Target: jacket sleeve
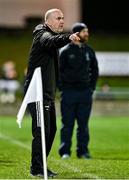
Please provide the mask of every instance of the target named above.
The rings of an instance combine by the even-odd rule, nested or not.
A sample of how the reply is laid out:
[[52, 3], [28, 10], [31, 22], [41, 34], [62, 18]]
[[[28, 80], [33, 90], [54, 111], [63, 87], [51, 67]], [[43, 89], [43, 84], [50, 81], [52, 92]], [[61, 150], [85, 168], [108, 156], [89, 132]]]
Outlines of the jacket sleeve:
[[47, 48], [60, 48], [64, 46], [68, 43], [70, 42], [69, 36], [72, 34], [68, 33], [64, 34], [53, 35], [49, 32], [44, 32], [40, 39], [41, 46]]
[[93, 59], [91, 60], [93, 60], [91, 64], [91, 86], [92, 90], [95, 90], [96, 89], [96, 85], [99, 74], [98, 62], [94, 51], [93, 52]]
[[61, 52], [59, 56], [59, 66], [60, 64], [59, 68], [61, 73], [64, 71], [66, 63], [67, 58], [66, 57], [66, 52], [61, 49]]
[[64, 84], [62, 84], [64, 80], [65, 72], [65, 67], [67, 63], [67, 60], [66, 53], [63, 49], [62, 51], [63, 47], [60, 51], [59, 60], [59, 78], [58, 89], [61, 90], [62, 90], [62, 85]]

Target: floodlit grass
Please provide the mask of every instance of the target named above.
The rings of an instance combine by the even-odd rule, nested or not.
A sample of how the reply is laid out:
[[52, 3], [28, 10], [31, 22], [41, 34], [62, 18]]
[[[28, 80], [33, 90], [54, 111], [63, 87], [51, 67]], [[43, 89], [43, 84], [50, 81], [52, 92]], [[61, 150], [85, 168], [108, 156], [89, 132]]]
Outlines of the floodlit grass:
[[[59, 131], [61, 126], [59, 117], [57, 121], [58, 129], [52, 150], [48, 160], [48, 166], [52, 169], [58, 173], [57, 179], [105, 179], [118, 179], [129, 178], [129, 170], [128, 166], [129, 162], [129, 142], [128, 144], [129, 136], [129, 122], [128, 117], [92, 117], [90, 121], [90, 136], [91, 136], [89, 148], [93, 158], [90, 160], [81, 160], [77, 159], [76, 154], [76, 145], [75, 130], [74, 132], [72, 150], [72, 155], [70, 159], [66, 160], [61, 160], [58, 154], [59, 143], [60, 135]], [[22, 129], [19, 129], [16, 123], [16, 119], [13, 117], [0, 117], [0, 179], [33, 179], [29, 174], [30, 163], [31, 151], [31, 122], [30, 117], [26, 117], [24, 120]]]

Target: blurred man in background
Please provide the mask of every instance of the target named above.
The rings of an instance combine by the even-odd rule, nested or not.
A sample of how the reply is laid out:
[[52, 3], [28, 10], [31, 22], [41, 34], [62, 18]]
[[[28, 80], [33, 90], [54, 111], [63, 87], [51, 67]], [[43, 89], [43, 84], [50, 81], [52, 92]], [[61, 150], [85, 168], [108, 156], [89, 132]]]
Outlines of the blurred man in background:
[[[55, 107], [54, 103], [56, 88], [56, 81], [58, 77], [58, 53], [57, 49], [62, 47], [71, 41], [75, 41], [79, 39], [77, 33], [73, 33], [59, 34], [63, 31], [64, 23], [64, 17], [62, 12], [58, 9], [51, 9], [46, 12], [45, 17], [45, 23], [38, 25], [35, 29], [33, 33], [34, 37], [32, 47], [30, 53], [28, 66], [26, 78], [25, 83], [25, 93], [27, 90], [29, 85], [35, 69], [38, 67], [41, 67], [43, 85], [44, 111], [45, 130], [46, 146], [46, 153], [48, 158], [49, 152], [50, 152], [55, 135], [56, 129], [56, 122]], [[41, 125], [40, 118], [39, 103], [31, 103], [28, 105], [30, 113], [32, 117], [32, 132], [33, 136], [32, 147], [31, 173], [34, 176], [43, 176], [43, 164], [42, 157], [41, 134]], [[48, 169], [48, 176], [51, 177], [55, 176], [56, 174]]]
[[88, 123], [92, 105], [92, 94], [95, 89], [98, 76], [98, 65], [94, 50], [87, 44], [88, 39], [89, 35], [87, 26], [82, 23], [77, 23], [73, 25], [73, 33], [79, 32], [80, 40], [75, 41], [70, 43], [63, 48], [62, 48], [60, 56], [60, 86], [62, 93], [61, 98], [62, 96], [61, 105], [62, 124], [61, 135], [61, 144], [59, 149], [59, 153], [63, 160], [64, 159], [69, 158], [71, 154], [71, 146], [72, 142], [71, 141], [75, 120], [76, 118], [78, 124], [77, 133], [77, 157], [87, 159], [91, 158], [88, 147], [89, 141], [89, 132]]
[[18, 78], [16, 69], [15, 64], [13, 61], [10, 60], [6, 61], [3, 65], [1, 71], [2, 69], [2, 75], [0, 79], [0, 102], [3, 103], [14, 103], [16, 100], [16, 93], [20, 88], [20, 84], [17, 78]]

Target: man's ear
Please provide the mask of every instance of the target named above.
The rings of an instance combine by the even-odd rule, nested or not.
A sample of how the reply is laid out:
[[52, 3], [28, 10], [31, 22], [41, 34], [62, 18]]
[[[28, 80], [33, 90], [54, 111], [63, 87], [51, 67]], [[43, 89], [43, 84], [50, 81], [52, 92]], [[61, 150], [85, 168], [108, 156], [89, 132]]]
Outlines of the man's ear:
[[51, 26], [51, 22], [52, 21], [48, 20], [46, 22], [47, 25]]

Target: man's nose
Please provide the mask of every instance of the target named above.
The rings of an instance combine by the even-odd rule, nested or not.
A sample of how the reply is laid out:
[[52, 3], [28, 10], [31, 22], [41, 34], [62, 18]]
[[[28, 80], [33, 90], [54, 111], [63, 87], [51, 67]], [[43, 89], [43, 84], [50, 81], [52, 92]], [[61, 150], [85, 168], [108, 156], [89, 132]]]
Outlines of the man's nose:
[[60, 22], [63, 23], [64, 23], [64, 19], [61, 19]]

